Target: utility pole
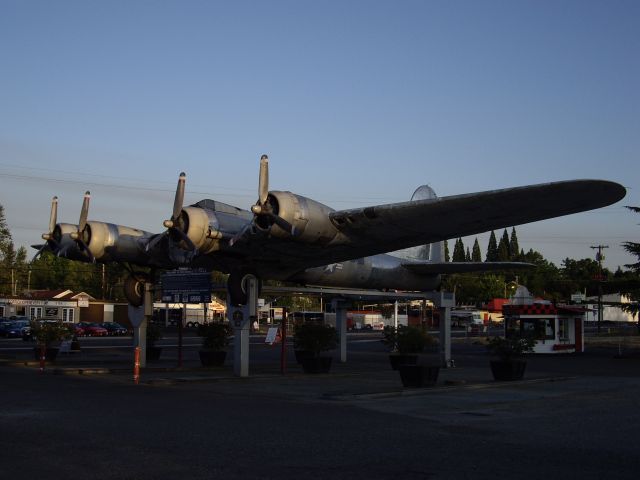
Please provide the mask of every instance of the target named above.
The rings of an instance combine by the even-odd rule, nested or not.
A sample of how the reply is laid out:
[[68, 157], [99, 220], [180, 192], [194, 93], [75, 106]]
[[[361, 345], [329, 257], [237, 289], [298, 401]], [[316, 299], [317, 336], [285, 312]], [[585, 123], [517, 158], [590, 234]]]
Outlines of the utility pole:
[[601, 325], [603, 314], [602, 295], [603, 273], [602, 263], [605, 257], [602, 252], [603, 249], [609, 248], [609, 245], [600, 245], [594, 246], [589, 247], [598, 250], [596, 254], [596, 259], [599, 265], [598, 282], [598, 313], [597, 328], [597, 332], [600, 333], [601, 329]]

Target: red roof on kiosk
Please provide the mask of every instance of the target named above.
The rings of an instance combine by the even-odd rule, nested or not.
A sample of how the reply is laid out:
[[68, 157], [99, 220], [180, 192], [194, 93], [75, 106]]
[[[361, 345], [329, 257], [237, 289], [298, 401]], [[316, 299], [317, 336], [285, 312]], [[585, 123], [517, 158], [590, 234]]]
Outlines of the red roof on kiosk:
[[503, 305], [503, 314], [520, 315], [556, 315], [564, 313], [568, 313], [581, 314], [589, 310], [583, 307], [564, 305], [559, 305], [535, 303], [528, 305], [513, 305], [507, 304]]

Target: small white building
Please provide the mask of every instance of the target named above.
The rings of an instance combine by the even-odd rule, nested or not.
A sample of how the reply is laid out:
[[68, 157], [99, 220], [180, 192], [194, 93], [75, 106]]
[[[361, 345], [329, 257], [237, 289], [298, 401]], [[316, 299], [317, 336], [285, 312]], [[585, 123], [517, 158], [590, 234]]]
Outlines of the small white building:
[[587, 310], [583, 307], [559, 305], [554, 305], [547, 301], [536, 301], [524, 287], [519, 287], [518, 292], [511, 303], [503, 305], [505, 336], [517, 335], [535, 338], [534, 353], [571, 353], [584, 351], [584, 323]]
[[[630, 297], [619, 293], [615, 294], [607, 294], [602, 296], [603, 312], [603, 321], [624, 322], [633, 322], [638, 321], [632, 314], [623, 310], [620, 305], [631, 303]], [[598, 322], [598, 296], [585, 298], [586, 306], [589, 310], [587, 314], [586, 321]]]

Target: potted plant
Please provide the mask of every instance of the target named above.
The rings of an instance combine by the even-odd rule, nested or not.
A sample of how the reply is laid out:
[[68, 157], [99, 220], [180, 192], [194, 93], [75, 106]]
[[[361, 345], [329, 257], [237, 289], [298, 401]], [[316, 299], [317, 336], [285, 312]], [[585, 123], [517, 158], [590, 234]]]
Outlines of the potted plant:
[[522, 357], [526, 353], [532, 352], [535, 345], [535, 339], [516, 335], [512, 335], [505, 337], [496, 337], [492, 338], [487, 341], [487, 348], [493, 358], [490, 362], [492, 372], [495, 380], [503, 381], [518, 380], [522, 379], [526, 368], [526, 360]]
[[420, 354], [424, 351], [426, 347], [435, 343], [434, 339], [423, 328], [415, 326], [407, 326], [399, 325], [397, 329], [391, 327], [392, 330], [387, 330], [388, 335], [387, 339], [383, 339], [386, 343], [390, 340], [394, 340], [396, 351], [390, 354], [390, 360], [392, 367], [398, 370], [402, 383], [404, 387], [424, 387], [434, 385], [437, 381], [440, 366], [432, 362], [419, 362]]
[[162, 347], [157, 346], [155, 343], [163, 337], [163, 332], [159, 324], [153, 323], [148, 323], [146, 331], [146, 357], [147, 361], [158, 361], [160, 358], [162, 350]]
[[222, 366], [226, 358], [226, 349], [229, 344], [230, 338], [232, 331], [231, 327], [225, 323], [208, 323], [206, 324], [199, 324], [198, 329], [198, 334], [202, 339], [202, 347], [199, 354], [202, 366]]
[[337, 333], [335, 328], [329, 325], [306, 323], [295, 327], [293, 340], [294, 342], [294, 349], [305, 352], [301, 357], [301, 364], [305, 373], [325, 373], [329, 372], [331, 365], [332, 357], [328, 356], [322, 356], [321, 353], [335, 348], [337, 344]]
[[40, 360], [44, 354], [44, 360], [55, 361], [59, 350], [60, 344], [63, 340], [71, 338], [72, 334], [67, 325], [60, 321], [52, 320], [32, 320], [30, 323], [30, 332], [33, 338], [37, 340], [37, 345], [34, 349], [35, 359]]
[[392, 326], [384, 326], [383, 333], [382, 343], [389, 347], [390, 351], [389, 358], [392, 369], [397, 371], [399, 364], [417, 364], [420, 353], [424, 351], [425, 347], [434, 343], [433, 338], [423, 329], [418, 327], [400, 325], [396, 328]]

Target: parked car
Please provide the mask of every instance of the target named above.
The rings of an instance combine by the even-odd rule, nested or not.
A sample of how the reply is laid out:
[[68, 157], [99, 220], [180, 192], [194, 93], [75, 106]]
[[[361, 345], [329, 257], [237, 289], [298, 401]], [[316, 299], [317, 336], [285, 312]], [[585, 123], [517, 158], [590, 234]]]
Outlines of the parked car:
[[84, 336], [85, 332], [81, 325], [73, 323], [70, 323], [68, 328], [72, 329], [74, 337], [75, 336]]
[[114, 336], [119, 336], [129, 334], [127, 328], [115, 322], [104, 322], [99, 325], [107, 330], [109, 335]]
[[84, 336], [107, 336], [109, 331], [96, 323], [86, 322], [81, 322], [77, 325], [82, 329]]
[[12, 321], [0, 323], [0, 336], [11, 338], [18, 338], [22, 337], [24, 329], [29, 327], [29, 320], [15, 320], [17, 321]]

